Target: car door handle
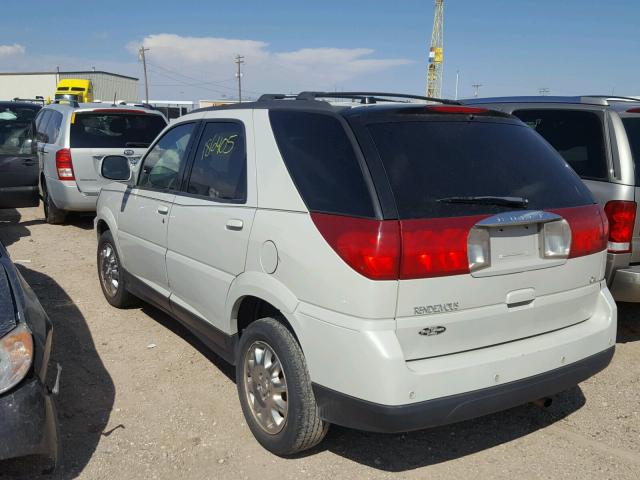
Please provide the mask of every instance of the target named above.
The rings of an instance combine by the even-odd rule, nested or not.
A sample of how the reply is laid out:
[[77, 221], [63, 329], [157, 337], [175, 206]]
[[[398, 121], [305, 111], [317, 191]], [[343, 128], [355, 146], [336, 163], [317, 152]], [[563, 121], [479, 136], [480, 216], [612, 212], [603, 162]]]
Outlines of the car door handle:
[[160, 205], [157, 208], [157, 212], [162, 215], [167, 215], [169, 211], [169, 207], [168, 206]]
[[229, 230], [235, 231], [239, 231], [243, 229], [243, 221], [239, 219], [231, 219], [227, 221], [226, 225], [226, 229]]

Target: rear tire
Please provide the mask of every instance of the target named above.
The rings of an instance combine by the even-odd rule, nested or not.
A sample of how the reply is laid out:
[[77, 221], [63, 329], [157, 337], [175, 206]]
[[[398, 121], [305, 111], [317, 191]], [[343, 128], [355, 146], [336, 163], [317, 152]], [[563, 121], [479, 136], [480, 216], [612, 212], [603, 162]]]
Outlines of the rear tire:
[[106, 299], [111, 305], [117, 308], [125, 308], [130, 306], [135, 302], [135, 297], [127, 291], [125, 281], [124, 274], [111, 232], [107, 229], [100, 237], [98, 244], [97, 255], [97, 260], [98, 274], [101, 288]]
[[236, 380], [241, 406], [248, 425], [257, 440], [264, 448], [277, 455], [291, 455], [312, 448], [323, 440], [329, 428], [329, 424], [320, 419], [303, 353], [296, 339], [283, 323], [274, 318], [265, 318], [254, 321], [243, 333], [240, 340], [236, 365]]
[[43, 192], [43, 202], [45, 218], [46, 222], [50, 224], [63, 224], [66, 218], [67, 212], [63, 210], [58, 208], [53, 201], [48, 193], [48, 189], [44, 180], [42, 184]]

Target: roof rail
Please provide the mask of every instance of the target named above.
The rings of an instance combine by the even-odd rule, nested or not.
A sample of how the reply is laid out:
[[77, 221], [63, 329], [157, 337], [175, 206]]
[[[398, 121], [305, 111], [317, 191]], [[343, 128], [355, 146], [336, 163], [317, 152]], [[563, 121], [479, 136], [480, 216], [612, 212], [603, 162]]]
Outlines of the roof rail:
[[298, 94], [265, 94], [259, 97], [258, 102], [289, 99], [298, 100], [317, 100], [323, 98], [340, 98], [357, 100], [364, 104], [371, 104], [379, 102], [399, 102], [393, 99], [406, 99], [428, 101], [446, 104], [460, 105], [460, 102], [452, 100], [397, 93], [375, 92], [330, 92], [308, 91], [304, 91]]
[[445, 104], [460, 105], [460, 102], [453, 100], [430, 97], [399, 93], [377, 92], [370, 92], [366, 91], [360, 92], [323, 92], [305, 91], [297, 95], [296, 100], [314, 100], [318, 98], [351, 98], [356, 100], [360, 100], [364, 103], [376, 103], [376, 101], [394, 101], [383, 97], [418, 100], [435, 102]]
[[590, 98], [596, 98], [603, 99], [607, 101], [611, 101], [630, 102], [640, 102], [640, 98], [634, 97], [621, 96], [611, 95], [586, 95], [583, 97]]

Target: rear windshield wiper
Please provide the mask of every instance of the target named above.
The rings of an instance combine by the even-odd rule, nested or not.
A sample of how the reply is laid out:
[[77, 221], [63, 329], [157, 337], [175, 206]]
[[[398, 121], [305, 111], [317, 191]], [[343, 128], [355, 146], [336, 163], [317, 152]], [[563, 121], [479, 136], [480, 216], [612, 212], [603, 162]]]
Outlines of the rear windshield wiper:
[[139, 142], [126, 142], [125, 145], [125, 147], [132, 148], [148, 148], [150, 144], [151, 143]]
[[527, 208], [529, 201], [527, 198], [521, 197], [495, 196], [454, 196], [450, 197], [446, 197], [435, 200], [441, 203], [464, 204], [487, 205], [492, 205], [510, 207]]

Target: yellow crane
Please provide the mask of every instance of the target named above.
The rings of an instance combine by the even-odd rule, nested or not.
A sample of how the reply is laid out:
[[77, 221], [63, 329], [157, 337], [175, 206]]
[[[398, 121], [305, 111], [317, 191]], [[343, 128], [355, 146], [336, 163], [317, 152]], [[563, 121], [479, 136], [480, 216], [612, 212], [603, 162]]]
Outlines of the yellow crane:
[[443, 14], [444, 0], [435, 0], [435, 10], [431, 44], [429, 51], [427, 74], [427, 83], [426, 96], [438, 98], [442, 96], [443, 60]]

